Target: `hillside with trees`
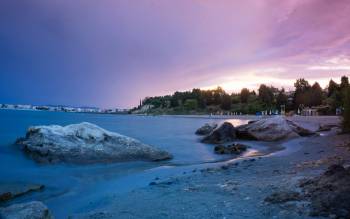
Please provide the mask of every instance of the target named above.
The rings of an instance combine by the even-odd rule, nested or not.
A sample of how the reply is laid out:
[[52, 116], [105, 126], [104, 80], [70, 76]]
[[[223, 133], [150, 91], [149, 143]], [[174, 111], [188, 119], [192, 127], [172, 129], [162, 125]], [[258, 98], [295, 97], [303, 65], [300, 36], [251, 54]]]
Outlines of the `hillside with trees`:
[[151, 97], [147, 97], [141, 101], [139, 106], [134, 108], [131, 112], [136, 113], [163, 114], [256, 114], [263, 111], [270, 112], [280, 112], [282, 106], [287, 112], [292, 111], [297, 112], [305, 108], [320, 107], [320, 114], [332, 115], [336, 113], [336, 109], [342, 109], [348, 104], [349, 82], [348, 77], [342, 76], [340, 83], [330, 80], [328, 86], [323, 89], [316, 81], [313, 85], [303, 78], [297, 80], [294, 84], [294, 91], [285, 92], [285, 89], [261, 84], [257, 91], [244, 88], [238, 93], [228, 93], [220, 87], [210, 90], [192, 89], [191, 91], [177, 92], [171, 95]]

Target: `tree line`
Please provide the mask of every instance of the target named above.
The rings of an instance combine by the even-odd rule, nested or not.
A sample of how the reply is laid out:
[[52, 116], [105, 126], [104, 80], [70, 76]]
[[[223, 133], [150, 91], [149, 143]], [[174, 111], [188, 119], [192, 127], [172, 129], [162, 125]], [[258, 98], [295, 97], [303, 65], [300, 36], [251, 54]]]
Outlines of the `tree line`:
[[254, 114], [261, 111], [270, 110], [274, 111], [281, 110], [282, 105], [288, 111], [301, 109], [305, 107], [324, 106], [324, 114], [334, 114], [337, 108], [341, 109], [345, 107], [346, 94], [349, 88], [349, 77], [343, 76], [339, 84], [330, 79], [328, 86], [324, 89], [316, 82], [312, 85], [306, 80], [302, 78], [298, 79], [294, 84], [295, 90], [291, 92], [286, 92], [284, 88], [281, 89], [263, 84], [260, 85], [257, 91], [244, 88], [238, 93], [228, 93], [220, 87], [209, 90], [193, 89], [189, 91], [180, 92], [178, 91], [171, 95], [151, 97], [147, 97], [141, 101], [139, 106], [134, 109], [139, 109], [145, 105], [152, 106], [153, 110], [165, 113], [191, 113], [196, 112], [200, 113], [237, 112], [244, 114]]

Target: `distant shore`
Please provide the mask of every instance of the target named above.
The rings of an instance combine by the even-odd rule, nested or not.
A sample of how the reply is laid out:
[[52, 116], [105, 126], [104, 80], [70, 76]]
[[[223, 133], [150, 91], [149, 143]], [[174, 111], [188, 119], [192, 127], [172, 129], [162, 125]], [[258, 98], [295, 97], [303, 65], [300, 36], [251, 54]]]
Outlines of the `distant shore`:
[[[270, 117], [275, 115], [268, 115], [264, 116], [260, 115], [213, 115], [206, 114], [200, 115], [195, 114], [191, 115], [184, 114], [186, 115], [157, 115], [137, 114], [133, 114], [131, 115], [144, 116], [150, 116], [171, 117], [192, 118], [196, 118], [217, 119], [236, 119], [249, 120], [253, 120]], [[339, 116], [334, 115], [314, 116], [305, 116], [296, 115], [292, 116], [287, 116], [285, 117], [296, 122], [300, 122], [325, 123], [325, 122], [336, 123], [340, 122], [341, 117]]]

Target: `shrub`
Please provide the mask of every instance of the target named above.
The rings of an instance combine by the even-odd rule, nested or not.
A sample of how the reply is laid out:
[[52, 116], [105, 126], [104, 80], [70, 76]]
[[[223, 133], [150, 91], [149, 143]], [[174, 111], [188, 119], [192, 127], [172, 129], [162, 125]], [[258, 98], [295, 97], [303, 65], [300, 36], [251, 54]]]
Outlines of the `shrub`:
[[350, 88], [347, 88], [345, 95], [345, 97], [343, 101], [344, 110], [343, 115], [342, 127], [344, 132], [350, 132]]

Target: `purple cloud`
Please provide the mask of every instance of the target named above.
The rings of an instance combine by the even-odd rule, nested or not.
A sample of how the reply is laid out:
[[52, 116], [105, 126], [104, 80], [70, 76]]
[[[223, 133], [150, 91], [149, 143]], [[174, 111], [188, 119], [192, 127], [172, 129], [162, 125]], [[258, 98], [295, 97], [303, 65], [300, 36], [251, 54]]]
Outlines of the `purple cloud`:
[[[264, 1], [242, 0], [216, 2], [193, 0], [165, 1], [145, 0], [135, 2], [118, 0], [88, 1], [55, 1], [35, 0], [28, 2], [14, 0], [0, 2], [0, 94], [0, 102], [13, 102], [56, 103], [78, 105], [119, 106], [134, 106], [142, 97], [170, 93], [176, 90], [184, 90], [196, 87], [209, 87], [219, 85], [233, 91], [246, 87], [253, 88], [260, 82], [268, 83], [278, 86], [292, 86], [295, 79], [299, 77], [325, 82], [330, 78], [337, 78], [348, 72], [350, 52], [350, 4], [345, 0], [284, 0], [268, 0]], [[25, 87], [28, 92], [18, 92]]]

